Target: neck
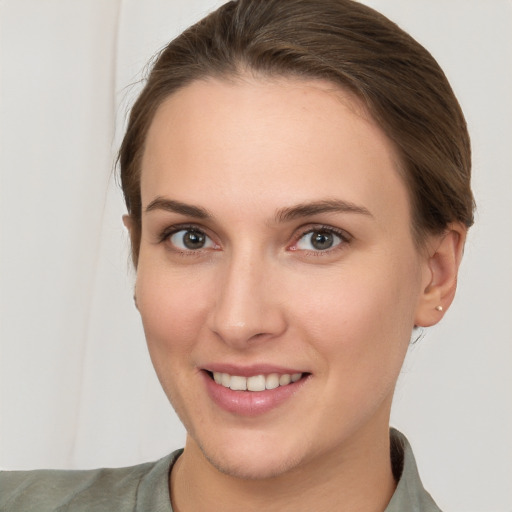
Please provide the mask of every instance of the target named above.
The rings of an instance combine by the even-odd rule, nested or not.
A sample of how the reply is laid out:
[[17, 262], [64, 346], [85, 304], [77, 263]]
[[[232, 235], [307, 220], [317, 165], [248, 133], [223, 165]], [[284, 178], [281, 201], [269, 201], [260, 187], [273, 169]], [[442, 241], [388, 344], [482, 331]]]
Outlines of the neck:
[[391, 498], [396, 486], [392, 472], [390, 460], [389, 432], [387, 426], [377, 437], [374, 432], [358, 432], [357, 439], [349, 440], [342, 450], [322, 455], [295, 468], [285, 474], [265, 479], [243, 479], [222, 473], [209, 463], [196, 443], [189, 437], [183, 454], [178, 460], [171, 474], [171, 493], [174, 512], [220, 511], [225, 512], [254, 512], [264, 510], [268, 512], [305, 512], [338, 509], [365, 512], [383, 511]]

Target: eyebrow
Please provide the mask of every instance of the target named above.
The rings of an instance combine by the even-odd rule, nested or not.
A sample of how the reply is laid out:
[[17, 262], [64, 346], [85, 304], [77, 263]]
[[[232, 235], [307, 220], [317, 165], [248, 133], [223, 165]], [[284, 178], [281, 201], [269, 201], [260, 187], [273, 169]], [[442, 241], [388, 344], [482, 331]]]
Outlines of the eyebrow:
[[145, 210], [146, 213], [157, 210], [163, 210], [168, 212], [181, 214], [185, 216], [193, 217], [201, 219], [206, 219], [214, 217], [204, 208], [161, 197], [158, 197], [149, 203]]
[[280, 209], [277, 211], [275, 216], [276, 222], [287, 222], [299, 218], [311, 216], [324, 213], [353, 213], [373, 217], [370, 211], [364, 207], [347, 201], [335, 199], [328, 199], [307, 203], [303, 203], [293, 206]]
[[[369, 210], [362, 206], [357, 205], [351, 202], [335, 199], [328, 199], [306, 203], [302, 203], [292, 206], [279, 209], [274, 216], [277, 223], [285, 223], [300, 218], [326, 213], [353, 213], [373, 217]], [[162, 210], [200, 219], [210, 219], [214, 217], [209, 211], [203, 208], [178, 201], [164, 198], [159, 196], [149, 203], [145, 210], [146, 213], [157, 210]]]

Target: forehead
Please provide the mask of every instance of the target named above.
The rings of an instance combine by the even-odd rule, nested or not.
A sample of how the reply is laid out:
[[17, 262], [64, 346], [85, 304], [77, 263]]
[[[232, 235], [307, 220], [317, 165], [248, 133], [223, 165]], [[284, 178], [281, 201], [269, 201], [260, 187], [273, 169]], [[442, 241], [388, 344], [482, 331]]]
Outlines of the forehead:
[[408, 214], [407, 191], [398, 172], [398, 160], [392, 143], [370, 117], [359, 100], [331, 83], [317, 80], [247, 78], [230, 82], [214, 79], [194, 82], [171, 96], [159, 107], [149, 130], [142, 165], [141, 189], [143, 206], [159, 195], [169, 195], [183, 202], [212, 201], [212, 194], [230, 203], [253, 203], [258, 196], [260, 209], [268, 203], [268, 208], [341, 194], [343, 199], [358, 203], [367, 202], [374, 208], [383, 208], [391, 199]]

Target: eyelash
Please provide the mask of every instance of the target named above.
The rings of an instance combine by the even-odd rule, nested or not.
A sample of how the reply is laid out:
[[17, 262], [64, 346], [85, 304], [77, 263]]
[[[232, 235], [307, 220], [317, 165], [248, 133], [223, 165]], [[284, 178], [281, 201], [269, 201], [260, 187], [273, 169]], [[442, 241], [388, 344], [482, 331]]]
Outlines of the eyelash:
[[339, 238], [340, 242], [333, 247], [322, 250], [304, 250], [289, 248], [293, 251], [300, 251], [308, 255], [319, 257], [330, 255], [336, 251], [342, 250], [351, 242], [353, 238], [350, 234], [343, 230], [326, 225], [311, 225], [306, 228], [301, 230], [294, 239], [292, 246], [298, 244], [301, 239], [307, 235], [319, 232], [322, 232], [333, 235]]
[[[169, 242], [169, 245], [171, 245], [170, 238], [175, 234], [181, 231], [193, 231], [202, 234], [209, 239], [212, 240], [212, 238], [205, 232], [204, 228], [196, 225], [190, 224], [185, 224], [181, 225], [174, 225], [164, 229], [160, 234], [158, 238], [159, 243], [164, 243]], [[184, 250], [180, 249], [175, 246], [172, 246], [172, 250], [180, 255], [189, 256], [196, 256], [201, 253], [201, 249], [193, 250], [194, 249]]]
[[[320, 256], [331, 254], [335, 251], [342, 250], [345, 246], [351, 242], [353, 237], [345, 231], [331, 226], [323, 225], [311, 225], [306, 228], [301, 229], [297, 235], [293, 239], [293, 243], [287, 247], [292, 251], [299, 251], [307, 255]], [[335, 236], [339, 238], [340, 242], [333, 247], [322, 250], [317, 250], [293, 249], [292, 247], [298, 243], [303, 237], [316, 232], [324, 232]], [[158, 238], [158, 243], [164, 243], [169, 242], [170, 237], [181, 231], [194, 231], [202, 234], [211, 240], [212, 239], [205, 231], [202, 227], [192, 224], [184, 224], [182, 225], [175, 225], [165, 228], [160, 234]], [[183, 250], [173, 246], [171, 249], [181, 255], [192, 256], [200, 254], [202, 249], [192, 250], [194, 249]]]

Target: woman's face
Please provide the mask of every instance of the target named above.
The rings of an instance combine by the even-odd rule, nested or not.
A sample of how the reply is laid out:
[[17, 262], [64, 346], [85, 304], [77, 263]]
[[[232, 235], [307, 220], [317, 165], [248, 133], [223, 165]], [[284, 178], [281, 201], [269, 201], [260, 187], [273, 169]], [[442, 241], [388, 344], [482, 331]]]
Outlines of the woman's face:
[[136, 295], [152, 360], [164, 389], [188, 431], [187, 450], [203, 454], [216, 468], [233, 475], [257, 479], [276, 475], [368, 447], [369, 440], [387, 431], [392, 395], [429, 276], [428, 263], [416, 249], [411, 232], [411, 218], [407, 191], [398, 173], [395, 154], [389, 141], [354, 98], [326, 82], [247, 78], [233, 82], [199, 80], [176, 93], [160, 106], [149, 131], [142, 166], [142, 233], [136, 285]]

